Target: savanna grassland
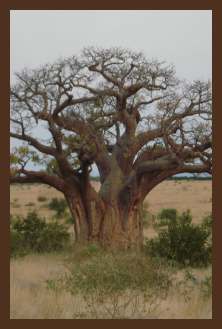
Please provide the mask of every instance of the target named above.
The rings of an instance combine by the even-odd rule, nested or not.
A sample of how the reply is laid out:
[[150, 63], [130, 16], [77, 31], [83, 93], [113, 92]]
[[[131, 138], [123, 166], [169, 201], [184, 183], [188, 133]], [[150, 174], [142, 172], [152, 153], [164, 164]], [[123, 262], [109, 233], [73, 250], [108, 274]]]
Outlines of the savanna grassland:
[[[163, 208], [175, 208], [179, 211], [184, 211], [188, 209], [192, 211], [194, 223], [195, 222], [199, 223], [204, 215], [211, 212], [212, 202], [212, 185], [211, 181], [165, 181], [158, 185], [146, 198], [150, 212], [155, 215]], [[11, 215], [25, 215], [29, 211], [36, 209], [38, 210], [39, 214], [44, 216], [49, 217], [53, 214], [44, 204], [52, 198], [56, 197], [60, 198], [64, 196], [58, 191], [48, 186], [35, 184], [37, 185], [13, 185], [10, 189], [10, 193]], [[92, 182], [97, 191], [99, 188], [99, 183], [95, 182]], [[41, 202], [38, 201], [39, 196], [45, 198], [45, 200]]]
[[[172, 319], [212, 319], [211, 283], [209, 279], [211, 275], [211, 265], [203, 266], [170, 266], [165, 262], [153, 263], [149, 257], [134, 253], [119, 254], [105, 253], [94, 246], [75, 247], [72, 246], [63, 251], [48, 253], [31, 253], [21, 257], [11, 258], [10, 267], [10, 305], [11, 319], [62, 319], [85, 318], [111, 318]], [[191, 209], [194, 224], [200, 224], [204, 217], [211, 213], [212, 201], [212, 186], [211, 181], [165, 181], [152, 191], [146, 199], [146, 207], [153, 218], [164, 208], [175, 208], [179, 212]], [[34, 210], [49, 221], [55, 213], [46, 205], [53, 197], [62, 198], [62, 194], [53, 189], [41, 185], [19, 186], [11, 186], [11, 214], [25, 216], [29, 212]], [[158, 235], [158, 229], [152, 221], [144, 229], [144, 236], [149, 239]], [[108, 285], [116, 276], [120, 276], [115, 287]], [[127, 282], [134, 290], [128, 289], [122, 290], [121, 286]], [[91, 278], [93, 288], [87, 285], [87, 277]], [[107, 270], [105, 278], [99, 275]], [[82, 290], [76, 290], [75, 281]], [[139, 279], [134, 281], [133, 275], [138, 275]], [[96, 188], [99, 189], [99, 183], [93, 182]], [[72, 232], [71, 224], [68, 231]], [[157, 289], [162, 285], [162, 290]]]
[[[100, 305], [101, 310], [100, 314], [95, 314], [92, 305], [87, 304], [88, 301], [80, 295], [73, 297], [70, 293], [63, 291], [59, 292], [47, 289], [47, 280], [56, 278], [65, 273], [66, 269], [63, 255], [48, 254], [46, 255], [29, 255], [24, 258], [11, 261], [10, 313], [12, 319], [61, 319], [84, 318], [97, 318], [110, 317], [109, 312]], [[198, 286], [194, 286], [185, 279], [186, 272], [181, 270], [174, 274], [178, 284], [174, 280], [174, 285], [170, 290], [167, 298], [162, 299], [160, 298], [154, 299], [144, 305], [143, 299], [139, 300], [139, 294], [132, 301], [136, 304], [134, 314], [127, 306], [124, 314], [124, 318], [177, 319], [210, 319], [212, 316], [212, 307], [211, 298], [205, 298]], [[198, 269], [192, 270], [196, 278], [200, 279], [210, 275], [211, 269]], [[121, 305], [129, 300], [128, 296], [120, 296], [119, 307], [121, 314]], [[186, 287], [182, 292], [177, 288], [181, 282]], [[98, 304], [93, 306], [98, 309]], [[114, 307], [110, 306], [111, 312]], [[118, 308], [116, 312], [118, 316]], [[97, 301], [95, 296], [95, 302]]]

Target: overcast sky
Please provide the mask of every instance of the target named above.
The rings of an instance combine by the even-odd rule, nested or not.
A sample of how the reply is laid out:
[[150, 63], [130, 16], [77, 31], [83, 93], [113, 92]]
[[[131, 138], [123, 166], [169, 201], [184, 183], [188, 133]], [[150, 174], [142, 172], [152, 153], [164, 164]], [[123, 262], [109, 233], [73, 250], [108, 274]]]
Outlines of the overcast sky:
[[190, 80], [195, 79], [211, 79], [212, 44], [212, 16], [211, 11], [170, 11], [152, 11], [148, 10], [142, 11], [80, 11], [76, 10], [60, 11], [53, 10], [47, 11], [12, 10], [11, 15], [11, 74], [25, 67], [35, 67], [46, 62], [52, 62], [58, 58], [77, 54], [83, 47], [90, 46], [110, 47], [115, 46], [121, 46], [140, 51], [144, 51], [148, 58], [155, 58], [175, 64], [178, 77]]

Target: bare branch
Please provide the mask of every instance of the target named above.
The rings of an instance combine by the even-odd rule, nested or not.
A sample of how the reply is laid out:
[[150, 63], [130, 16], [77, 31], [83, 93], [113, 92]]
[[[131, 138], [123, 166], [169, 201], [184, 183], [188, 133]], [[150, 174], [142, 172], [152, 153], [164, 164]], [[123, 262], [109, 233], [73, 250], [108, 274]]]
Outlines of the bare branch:
[[45, 154], [52, 155], [52, 156], [56, 156], [56, 149], [52, 147], [49, 147], [41, 143], [36, 139], [30, 136], [25, 134], [26, 133], [20, 134], [22, 135], [15, 133], [11, 132], [10, 135], [11, 137], [19, 140], [29, 142], [27, 143], [34, 147], [39, 151]]
[[27, 183], [41, 183], [49, 185], [63, 192], [64, 192], [64, 181], [56, 176], [49, 175], [44, 172], [40, 171], [30, 171], [23, 169], [19, 170], [17, 174], [10, 177], [10, 183], [22, 183], [20, 184]]

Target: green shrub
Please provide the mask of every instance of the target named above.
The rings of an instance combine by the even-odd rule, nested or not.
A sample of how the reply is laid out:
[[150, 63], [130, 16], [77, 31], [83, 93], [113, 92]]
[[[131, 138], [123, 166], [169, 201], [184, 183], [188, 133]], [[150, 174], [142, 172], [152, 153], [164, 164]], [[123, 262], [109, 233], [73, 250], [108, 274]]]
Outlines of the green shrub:
[[18, 257], [25, 256], [27, 253], [27, 248], [25, 247], [24, 236], [19, 233], [15, 231], [11, 231], [10, 234], [10, 253], [11, 257]]
[[211, 233], [212, 233], [212, 229], [213, 221], [212, 216], [210, 213], [208, 216], [204, 217], [202, 223], [202, 227], [207, 230]]
[[20, 251], [24, 254], [24, 251], [29, 252], [39, 252], [37, 253], [45, 252], [58, 251], [63, 249], [67, 244], [69, 240], [69, 234], [65, 226], [56, 222], [47, 223], [43, 218], [38, 217], [37, 212], [30, 212], [25, 219], [17, 218], [11, 221], [11, 252], [12, 256], [15, 255], [15, 252], [19, 253]]
[[209, 251], [210, 255], [212, 255], [212, 227], [213, 223], [212, 214], [209, 215], [203, 218], [203, 221], [201, 225], [202, 229], [206, 231], [208, 235], [207, 242], [206, 240], [206, 245]]
[[49, 202], [48, 207], [50, 208], [48, 209], [54, 210], [56, 212], [56, 216], [57, 218], [61, 218], [65, 213], [68, 207], [66, 200], [61, 198], [62, 199], [54, 198]]
[[[92, 245], [83, 247], [82, 251], [79, 245], [78, 257], [75, 254], [73, 261], [66, 267], [70, 271], [63, 276], [55, 280], [46, 280], [47, 287], [56, 294], [64, 289], [70, 293], [75, 297], [80, 294], [84, 301], [84, 306], [85, 312], [81, 314], [76, 313], [72, 315], [75, 318], [103, 318], [120, 319], [129, 318], [136, 318], [142, 314], [149, 316], [158, 308], [160, 300], [166, 298], [171, 282], [168, 269], [153, 260], [147, 261], [147, 257], [143, 253], [121, 252], [117, 252], [113, 253], [105, 251], [96, 245]], [[85, 258], [79, 256], [84, 254]]]
[[37, 200], [40, 202], [44, 202], [48, 199], [44, 196], [39, 196]]
[[173, 208], [165, 208], [161, 210], [157, 216], [157, 220], [158, 220], [156, 224], [158, 225], [156, 226], [163, 226], [167, 225], [172, 221], [176, 221], [176, 219], [178, 215], [177, 210]]
[[69, 225], [73, 225], [75, 220], [72, 216], [68, 215], [65, 214], [66, 219], [65, 222], [65, 223]]
[[102, 292], [106, 294], [111, 294], [117, 292], [123, 292], [129, 289], [141, 291], [154, 289], [157, 295], [159, 290], [162, 291], [169, 288], [170, 282], [168, 274], [164, 270], [160, 268], [158, 264], [152, 261], [148, 262], [146, 256], [138, 253], [129, 253], [123, 252], [115, 253], [110, 253], [99, 250], [97, 246], [94, 245], [89, 248], [89, 257], [84, 260], [86, 261], [76, 262], [74, 265], [70, 267], [70, 273], [66, 278], [66, 285], [69, 291], [74, 294], [79, 292], [86, 293], [92, 293], [98, 291]]
[[39, 218], [36, 212], [28, 212], [27, 217], [23, 219], [19, 218], [13, 222], [12, 226], [12, 230], [20, 234], [24, 242], [24, 247], [36, 251], [39, 249], [39, 243], [38, 243], [40, 235], [41, 235], [47, 224], [46, 223], [43, 219]]
[[162, 257], [180, 264], [185, 265], [197, 266], [206, 265], [211, 261], [211, 245], [208, 240], [211, 233], [211, 230], [203, 225], [196, 225], [192, 224], [192, 217], [189, 211], [177, 216], [175, 220], [168, 222], [166, 230], [160, 232], [157, 238], [146, 241], [145, 248], [146, 251], [153, 256]]
[[48, 223], [42, 233], [41, 238], [39, 244], [44, 246], [43, 247], [39, 249], [43, 252], [48, 251], [46, 252], [58, 251], [62, 250], [67, 244], [68, 246], [69, 238], [69, 234], [64, 226], [56, 222], [51, 222], [53, 223]]
[[188, 210], [184, 212], [180, 215], [178, 215], [178, 219], [177, 217], [175, 223], [176, 225], [176, 221], [182, 225], [190, 225], [192, 222], [192, 216], [190, 210]]
[[97, 255], [103, 251], [101, 247], [102, 246], [97, 245], [99, 244], [93, 243], [91, 243], [85, 247], [82, 251], [82, 253], [90, 257], [94, 255]]
[[104, 253], [104, 249], [98, 244], [94, 243], [87, 243], [84, 245], [81, 243], [76, 243], [75, 245], [75, 249], [73, 250], [72, 259], [70, 259], [70, 262], [78, 263], [86, 260], [94, 256], [100, 257], [98, 256]]

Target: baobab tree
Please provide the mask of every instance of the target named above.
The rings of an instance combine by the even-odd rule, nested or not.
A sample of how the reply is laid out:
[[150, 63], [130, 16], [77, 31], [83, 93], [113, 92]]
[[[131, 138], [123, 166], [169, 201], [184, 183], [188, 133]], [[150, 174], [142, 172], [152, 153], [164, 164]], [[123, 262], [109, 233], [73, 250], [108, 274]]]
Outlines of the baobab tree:
[[[190, 83], [176, 79], [174, 66], [155, 60], [148, 61], [143, 54], [119, 48], [103, 49], [87, 48], [82, 51], [81, 56], [62, 59], [52, 64], [48, 64], [34, 70], [24, 70], [20, 73], [16, 73], [16, 81], [11, 88], [11, 137], [22, 142], [12, 149], [11, 158], [11, 183], [41, 183], [49, 185], [62, 192], [68, 204], [74, 220], [76, 240], [96, 240], [107, 246], [124, 248], [141, 246], [143, 226], [141, 211], [144, 198], [154, 187], [167, 178], [179, 173], [212, 173], [211, 90], [211, 82], [195, 81]], [[90, 174], [93, 165], [97, 167], [101, 184], [98, 193], [90, 183]]]

